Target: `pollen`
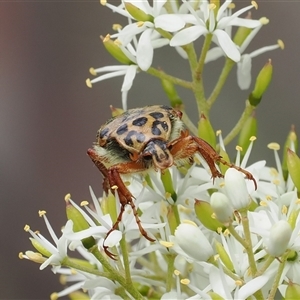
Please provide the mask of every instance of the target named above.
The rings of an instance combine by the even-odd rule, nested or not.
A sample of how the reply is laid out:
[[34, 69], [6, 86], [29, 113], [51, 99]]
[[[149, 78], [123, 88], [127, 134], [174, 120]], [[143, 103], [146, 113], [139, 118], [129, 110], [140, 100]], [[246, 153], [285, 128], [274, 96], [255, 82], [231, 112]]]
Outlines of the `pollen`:
[[70, 200], [71, 198], [71, 194], [69, 193], [67, 194], [66, 194], [64, 199], [65, 199], [66, 202]]
[[114, 31], [118, 31], [122, 29], [122, 25], [118, 24], [113, 24], [112, 28]]
[[264, 207], [267, 207], [268, 206], [266, 201], [260, 201], [260, 203], [259, 204]]
[[269, 23], [269, 19], [265, 17], [263, 17], [258, 20], [260, 21], [262, 25], [267, 25]]
[[136, 23], [137, 27], [141, 27], [145, 24], [144, 23], [143, 21], [139, 21]]
[[237, 145], [236, 148], [237, 151], [242, 152], [243, 150], [243, 148], [242, 147]]
[[118, 189], [118, 186], [117, 185], [113, 185], [111, 188], [111, 189], [116, 190]]
[[235, 283], [237, 286], [242, 286], [243, 284], [244, 283], [240, 280], [236, 280]]
[[50, 300], [57, 300], [59, 296], [58, 293], [55, 292], [50, 295]]
[[30, 226], [26, 224], [24, 227], [24, 231], [28, 232], [30, 230]]
[[230, 9], [235, 9], [235, 4], [234, 3], [230, 3], [227, 8]]
[[19, 259], [24, 259], [24, 255], [23, 252], [20, 252], [18, 255]]
[[249, 140], [252, 142], [256, 140], [257, 139], [256, 136], [251, 136]]
[[251, 3], [256, 10], [258, 9], [258, 3], [257, 5], [256, 1], [251, 1]]
[[174, 274], [177, 276], [178, 276], [182, 273], [178, 270], [174, 270]]
[[296, 201], [296, 204], [300, 204], [300, 200], [299, 197]]
[[100, 0], [100, 4], [104, 6], [108, 3], [107, 2], [106, 0]]
[[44, 210], [40, 210], [38, 211], [39, 217], [40, 217], [44, 216], [46, 213], [46, 211]]
[[94, 76], [98, 75], [97, 74], [95, 70], [96, 69], [92, 67], [90, 68], [89, 69], [90, 74], [92, 74]]
[[80, 204], [80, 206], [85, 206], [89, 205], [89, 202], [85, 200], [83, 200]]
[[287, 214], [288, 209], [286, 205], [283, 205], [281, 211], [283, 214]]
[[216, 132], [216, 136], [218, 136], [223, 132], [221, 130], [217, 130]]
[[[103, 39], [103, 36], [100, 36], [101, 40], [102, 38], [103, 43], [110, 41], [110, 34], [107, 34]], [[90, 70], [92, 69], [94, 68], [90, 68]], [[94, 75], [96, 74], [91, 73]]]
[[88, 79], [90, 78], [86, 79], [86, 85], [90, 88], [92, 88], [92, 84], [90, 79]]
[[279, 149], [280, 151], [280, 145], [278, 143], [272, 142], [273, 143], [269, 143], [267, 146], [269, 149], [278, 151]]
[[174, 246], [174, 243], [166, 241], [160, 241], [160, 244], [165, 247], [168, 248], [170, 248]]
[[190, 284], [190, 280], [186, 278], [184, 280], [183, 278], [180, 282], [185, 285], [186, 285]]

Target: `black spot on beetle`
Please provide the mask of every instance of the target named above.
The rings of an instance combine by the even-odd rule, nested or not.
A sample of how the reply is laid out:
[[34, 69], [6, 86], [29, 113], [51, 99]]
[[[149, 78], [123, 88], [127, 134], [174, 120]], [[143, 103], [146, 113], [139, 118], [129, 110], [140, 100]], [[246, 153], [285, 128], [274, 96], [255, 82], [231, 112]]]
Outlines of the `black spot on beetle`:
[[127, 132], [128, 131], [128, 127], [127, 124], [125, 124], [121, 125], [117, 130], [116, 133], [119, 135], [121, 135]]
[[147, 123], [148, 119], [145, 117], [140, 117], [132, 121], [132, 125], [136, 126], [140, 126], [140, 127], [145, 125]]
[[157, 120], [153, 122], [151, 130], [153, 135], [161, 135], [161, 131], [158, 127], [160, 124], [161, 126], [166, 133], [168, 130], [168, 124], [164, 121], [162, 122], [158, 120]]
[[160, 112], [153, 112], [148, 114], [153, 117], [155, 119], [159, 119], [164, 117], [164, 114]]
[[108, 135], [109, 129], [110, 128], [106, 127], [102, 129], [99, 133], [99, 138], [101, 139]]
[[128, 132], [128, 133], [124, 139], [125, 144], [129, 146], [133, 146], [134, 143], [133, 142], [132, 137], [136, 136], [136, 140], [139, 144], [140, 143], [144, 142], [145, 138], [145, 135], [144, 134], [137, 131], [132, 130]]

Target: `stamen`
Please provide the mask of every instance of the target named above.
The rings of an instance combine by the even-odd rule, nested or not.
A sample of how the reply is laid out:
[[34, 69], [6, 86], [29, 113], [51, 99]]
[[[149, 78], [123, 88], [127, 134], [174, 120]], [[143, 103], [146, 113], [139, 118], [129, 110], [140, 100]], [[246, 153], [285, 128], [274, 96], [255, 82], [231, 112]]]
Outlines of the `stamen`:
[[278, 39], [277, 42], [279, 46], [282, 50], [285, 48], [284, 42], [280, 39]]
[[46, 213], [46, 211], [44, 210], [40, 210], [38, 211], [39, 217], [40, 217], [44, 216]]
[[64, 201], [69, 201], [71, 199], [71, 195], [69, 192], [68, 194], [66, 194], [64, 199], [66, 200]]
[[280, 150], [280, 145], [277, 143], [274, 142], [270, 143], [266, 146], [270, 149], [273, 150], [278, 150], [276, 151]]
[[90, 88], [92, 88], [92, 84], [90, 79], [88, 78], [86, 81], [86, 85]]
[[85, 206], [89, 205], [89, 202], [85, 200], [81, 202], [80, 205], [81, 206]]
[[255, 1], [251, 1], [251, 3], [256, 10], [258, 9], [258, 5]]

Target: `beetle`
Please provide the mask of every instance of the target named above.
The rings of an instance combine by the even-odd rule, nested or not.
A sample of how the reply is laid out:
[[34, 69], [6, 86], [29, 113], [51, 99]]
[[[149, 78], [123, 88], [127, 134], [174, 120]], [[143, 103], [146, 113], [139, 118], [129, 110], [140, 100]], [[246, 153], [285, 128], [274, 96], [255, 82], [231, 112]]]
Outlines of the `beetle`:
[[[201, 138], [191, 135], [184, 125], [182, 118], [182, 112], [171, 107], [160, 105], [153, 105], [140, 108], [130, 109], [119, 115], [110, 119], [98, 130], [95, 144], [87, 152], [93, 162], [104, 176], [103, 188], [106, 193], [110, 190], [114, 193], [118, 193], [121, 206], [119, 215], [113, 226], [108, 232], [105, 238], [114, 230], [118, 228], [118, 224], [121, 222], [123, 213], [126, 205], [130, 205], [140, 232], [145, 238], [152, 242], [156, 241], [149, 236], [142, 226], [135, 206], [133, 201], [134, 197], [122, 181], [121, 174], [132, 174], [146, 171], [152, 168], [157, 171], [162, 171], [162, 172], [173, 165], [180, 165], [184, 163], [192, 163], [194, 160], [194, 154], [199, 153], [207, 163], [212, 175], [213, 179], [217, 177], [223, 177], [216, 167], [216, 162], [236, 169], [244, 174], [246, 178], [253, 181], [256, 189], [257, 185], [255, 179], [251, 173], [233, 164], [226, 161], [215, 151], [213, 147]], [[114, 259], [114, 255], [108, 251], [107, 246], [103, 246], [106, 253], [109, 257]]]

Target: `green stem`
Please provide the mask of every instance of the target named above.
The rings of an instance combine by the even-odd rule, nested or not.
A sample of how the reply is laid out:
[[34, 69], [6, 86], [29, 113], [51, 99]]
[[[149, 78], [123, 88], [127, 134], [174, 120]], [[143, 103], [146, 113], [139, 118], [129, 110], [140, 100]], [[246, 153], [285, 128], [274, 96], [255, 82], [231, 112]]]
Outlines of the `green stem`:
[[257, 277], [263, 274], [271, 264], [274, 260], [275, 258], [271, 256], [268, 256], [268, 257], [261, 269], [256, 272], [255, 277]]
[[276, 277], [275, 278], [271, 289], [269, 295], [267, 299], [270, 300], [274, 300], [275, 298], [276, 293], [278, 288], [279, 282], [282, 275], [282, 273], [284, 269], [286, 261], [289, 255], [289, 251], [287, 251], [281, 258], [280, 262], [281, 262], [278, 269], [276, 273]]
[[166, 280], [166, 292], [170, 292], [172, 290], [173, 284], [173, 280], [174, 264], [175, 256], [171, 254], [167, 254], [167, 264], [168, 268]]
[[165, 79], [176, 85], [178, 85], [188, 89], [192, 89], [193, 88], [192, 83], [169, 75], [162, 71], [154, 68], [152, 67], [150, 67], [147, 71], [148, 74], [152, 75], [161, 79]]
[[244, 111], [236, 124], [230, 132], [224, 139], [224, 144], [226, 145], [230, 143], [238, 134], [243, 127], [248, 118], [250, 117], [255, 108], [254, 106], [250, 105], [249, 101], [247, 99]]
[[123, 256], [123, 260], [125, 271], [125, 276], [126, 284], [132, 285], [131, 275], [130, 270], [130, 266], [128, 254], [127, 244], [125, 238], [123, 237], [120, 242], [120, 245]]
[[193, 123], [185, 112], [183, 112], [182, 121], [183, 121], [185, 125], [193, 135], [197, 136], [198, 134], [198, 130], [197, 128]]
[[235, 62], [228, 58], [227, 58], [225, 62], [224, 66], [217, 82], [214, 89], [208, 99], [207, 102], [208, 107], [211, 108], [213, 104], [216, 100], [220, 93], [225, 83], [232, 68], [235, 64]]
[[132, 295], [134, 299], [142, 300], [143, 298], [141, 294], [136, 290], [131, 281], [129, 284], [124, 277], [114, 268], [110, 265], [110, 264], [101, 253], [98, 248], [97, 246], [93, 246], [90, 250], [90, 251], [99, 261], [108, 272], [112, 274], [113, 278], [113, 280], [117, 281], [120, 285], [124, 287], [128, 293]]

